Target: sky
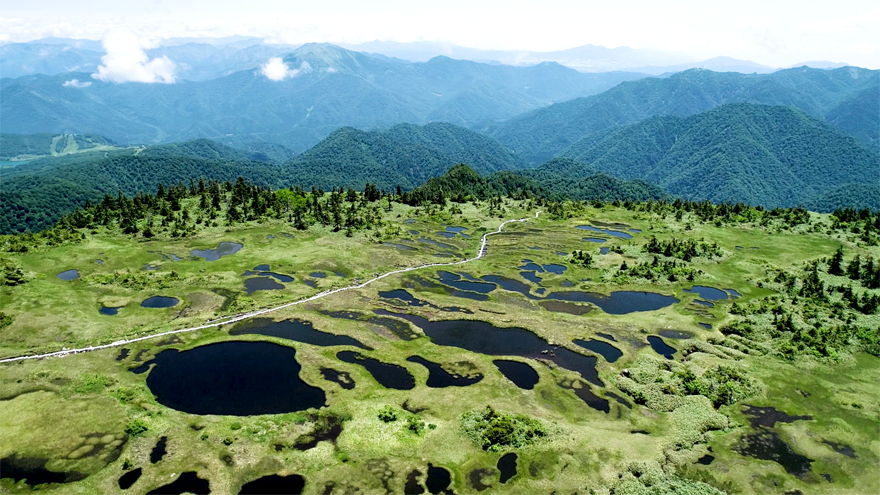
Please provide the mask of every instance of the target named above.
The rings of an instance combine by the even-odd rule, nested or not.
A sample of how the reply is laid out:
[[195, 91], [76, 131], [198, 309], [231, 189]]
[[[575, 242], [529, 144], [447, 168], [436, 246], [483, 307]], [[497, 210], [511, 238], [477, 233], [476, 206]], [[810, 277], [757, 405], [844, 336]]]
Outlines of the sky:
[[803, 1], [739, 0], [732, 2], [677, 0], [632, 1], [554, 0], [533, 1], [511, 0], [446, 0], [439, 2], [388, 0], [236, 0], [77, 0], [40, 0], [36, 1], [0, 0], [0, 41], [28, 41], [48, 36], [101, 39], [122, 27], [140, 37], [155, 40], [166, 37], [247, 35], [265, 38], [268, 42], [298, 44], [309, 42], [359, 43], [374, 40], [407, 42], [414, 41], [436, 41], [483, 49], [551, 51], [589, 44], [611, 47], [646, 48], [681, 53], [696, 61], [722, 55], [758, 62], [773, 67], [786, 67], [800, 62], [824, 60], [880, 69], [880, 3], [873, 1], [839, 0]]

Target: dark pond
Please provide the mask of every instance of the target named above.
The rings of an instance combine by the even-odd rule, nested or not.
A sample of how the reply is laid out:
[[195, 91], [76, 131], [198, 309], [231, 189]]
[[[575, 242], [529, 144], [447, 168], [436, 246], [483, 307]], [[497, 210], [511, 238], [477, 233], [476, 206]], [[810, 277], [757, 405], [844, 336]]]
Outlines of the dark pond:
[[739, 250], [743, 249], [743, 246], [737, 246], [739, 245], [735, 246], [735, 248]]
[[543, 273], [544, 271], [543, 267], [529, 259], [522, 260], [523, 263], [524, 264], [517, 269], [529, 271], [539, 272]]
[[420, 485], [419, 479], [422, 475], [421, 471], [415, 469], [408, 474], [404, 488], [404, 495], [420, 495], [424, 493], [425, 489]]
[[546, 272], [552, 273], [557, 275], [561, 274], [567, 270], [567, 266], [556, 264], [543, 264], [542, 266]]
[[[377, 309], [377, 313], [400, 317], [409, 321], [421, 328], [434, 344], [456, 347], [488, 355], [499, 356], [519, 356], [532, 359], [547, 359], [566, 369], [577, 372], [589, 381], [599, 386], [605, 386], [598, 377], [595, 367], [598, 358], [577, 353], [562, 347], [551, 348], [546, 341], [526, 329], [514, 327], [506, 328], [499, 328], [488, 322], [476, 320], [457, 320], [431, 321], [415, 315], [392, 313]], [[541, 351], [549, 351], [546, 355]]]
[[253, 270], [257, 272], [262, 271], [267, 271], [271, 269], [271, 266], [268, 264], [261, 264], [254, 267]]
[[[592, 306], [586, 305], [582, 305], [560, 301], [542, 301], [538, 304], [549, 311], [558, 312], [576, 315], [582, 315], [588, 313], [594, 309]], [[537, 289], [536, 293], [543, 294], [544, 289]]]
[[121, 490], [126, 490], [132, 486], [139, 479], [142, 474], [142, 468], [137, 468], [124, 474], [118, 479], [118, 484]]
[[287, 283], [293, 282], [294, 278], [288, 275], [281, 274], [269, 271], [253, 271], [247, 270], [242, 276], [248, 276], [257, 275], [266, 277], [270, 277], [274, 278], [280, 282]]
[[793, 416], [772, 407], [758, 407], [750, 405], [745, 405], [742, 412], [747, 416], [752, 428], [765, 427], [770, 428], [774, 427], [777, 423], [791, 423], [800, 420], [811, 420], [812, 416], [807, 415], [799, 416]]
[[596, 410], [607, 414], [610, 410], [610, 404], [608, 400], [597, 396], [593, 393], [588, 383], [580, 380], [561, 380], [558, 384], [561, 388], [573, 391], [577, 397], [584, 401], [588, 406]]
[[411, 235], [419, 235], [421, 232], [417, 230], [408, 230], [408, 233]]
[[610, 391], [605, 393], [606, 397], [609, 397], [613, 399], [620, 404], [630, 409], [632, 408], [632, 404], [624, 398]]
[[634, 233], [640, 233], [643, 231], [640, 229], [631, 228], [627, 231]]
[[230, 335], [239, 335], [252, 334], [276, 337], [317, 346], [340, 346], [347, 345], [356, 347], [366, 350], [373, 350], [352, 337], [323, 332], [314, 328], [311, 322], [298, 319], [292, 319], [277, 321], [267, 318], [255, 318], [239, 324], [230, 331]]
[[322, 368], [319, 369], [322, 376], [325, 380], [336, 383], [346, 390], [350, 390], [354, 388], [356, 384], [348, 372], [343, 372], [328, 368]]
[[496, 289], [496, 285], [491, 283], [482, 282], [462, 279], [462, 275], [445, 271], [437, 271], [438, 277], [441, 282], [452, 287], [465, 291], [468, 291], [486, 294]]
[[15, 452], [9, 456], [0, 459], [0, 477], [5, 478], [10, 478], [16, 483], [23, 480], [31, 487], [49, 483], [66, 483], [78, 481], [85, 479], [87, 475], [83, 473], [73, 472], [63, 472], [51, 471], [45, 468], [48, 459], [29, 457], [19, 457]]
[[179, 495], [185, 493], [192, 493], [196, 495], [206, 495], [210, 494], [210, 486], [208, 480], [199, 478], [196, 472], [183, 472], [178, 479], [171, 483], [160, 487], [147, 493], [147, 495]]
[[500, 472], [500, 483], [504, 484], [505, 483], [517, 474], [517, 454], [513, 453], [508, 453], [500, 458], [497, 464], [497, 468]]
[[157, 296], [153, 296], [141, 302], [141, 307], [148, 308], [167, 308], [172, 307], [177, 305], [179, 301], [178, 299], [173, 297]]
[[119, 354], [116, 358], [116, 361], [120, 361], [126, 359], [131, 351], [127, 348], [122, 348], [124, 349], [121, 349]]
[[269, 277], [255, 277], [244, 280], [244, 283], [247, 294], [249, 296], [258, 291], [279, 290], [286, 288], [283, 284], [277, 282]]
[[662, 330], [658, 332], [660, 336], [665, 338], [676, 339], [689, 339], [694, 337], [694, 334], [692, 332], [677, 330]]
[[423, 237], [418, 238], [418, 242], [425, 244], [432, 245], [445, 250], [452, 250], [456, 249], [455, 246], [436, 241], [435, 240]]
[[501, 276], [491, 275], [487, 275], [480, 278], [483, 280], [495, 284], [508, 291], [517, 292], [527, 297], [530, 297], [530, 286], [520, 281]]
[[74, 269], [70, 269], [59, 273], [55, 276], [60, 279], [66, 281], [71, 281], [79, 278], [80, 276], [78, 270]]
[[576, 302], [586, 302], [596, 305], [606, 313], [617, 315], [643, 311], [653, 311], [680, 302], [677, 298], [656, 293], [648, 292], [616, 291], [607, 296], [598, 293], [578, 292], [555, 292], [548, 295], [546, 299], [562, 300]]
[[301, 435], [294, 441], [294, 448], [300, 451], [306, 451], [316, 447], [320, 442], [327, 441], [335, 445], [343, 430], [342, 420], [335, 416], [327, 416], [326, 418], [317, 420], [311, 433]]
[[326, 278], [326, 274], [323, 272], [313, 272], [309, 274], [311, 275], [309, 276], [316, 278]]
[[189, 253], [194, 256], [203, 258], [207, 261], [218, 261], [221, 257], [231, 255], [239, 251], [244, 246], [240, 243], [230, 242], [221, 242], [216, 249], [197, 250], [193, 250]]
[[[604, 243], [608, 240], [601, 238], [590, 237], [586, 237], [582, 239], [585, 241], [596, 243]], [[601, 249], [605, 249], [606, 252], [600, 254], [606, 254], [608, 248], [603, 248]]]
[[597, 332], [596, 335], [610, 341], [617, 341], [615, 337], [613, 335], [605, 333]]
[[578, 345], [601, 355], [610, 363], [616, 362], [623, 354], [621, 351], [612, 345], [605, 342], [593, 339], [585, 340], [576, 339], [573, 342]]
[[429, 361], [419, 356], [409, 356], [406, 361], [417, 363], [425, 367], [429, 370], [429, 377], [425, 385], [431, 388], [442, 388], [454, 386], [457, 387], [469, 386], [482, 380], [484, 375], [478, 374], [469, 377], [448, 373], [440, 364]]
[[105, 315], [117, 315], [120, 308], [124, 307], [125, 306], [115, 307], [111, 307], [103, 306], [99, 309], [99, 313]]
[[610, 248], [608, 247], [601, 247], [600, 250], [600, 254], [603, 255], [607, 255], [609, 251]]
[[284, 232], [280, 232], [282, 233], [279, 233], [279, 236], [290, 239], [293, 239], [294, 237], [292, 234]]
[[102, 264], [105, 262], [101, 259], [97, 259], [95, 260], [96, 264]]
[[162, 265], [152, 265], [148, 263], [144, 265], [144, 269], [150, 271], [154, 270], [158, 270], [162, 268]]
[[295, 474], [286, 476], [274, 475], [266, 476], [247, 483], [239, 490], [239, 495], [297, 495], [302, 493], [305, 485], [305, 479], [301, 476]]
[[470, 239], [470, 235], [464, 234], [464, 231], [469, 229], [463, 227], [451, 226], [447, 226], [444, 232], [438, 232], [438, 234], [444, 235], [444, 237], [450, 238], [455, 236], [457, 234], [461, 236], [466, 239]]
[[546, 289], [542, 287], [543, 288], [536, 289], [536, 291], [535, 292], [540, 295], [543, 295], [546, 291]]
[[704, 306], [709, 307], [714, 307], [714, 304], [710, 302], [706, 301], [698, 300], [694, 300], [693, 303]]
[[491, 485], [484, 483], [484, 479], [494, 474], [494, 470], [487, 468], [478, 468], [472, 470], [468, 475], [469, 481], [471, 485], [476, 491], [481, 492], [491, 487]]
[[668, 359], [673, 359], [673, 355], [677, 352], [676, 349], [670, 346], [663, 341], [660, 337], [654, 336], [648, 336], [647, 339], [652, 348], [656, 353], [661, 355]]
[[699, 326], [705, 329], [712, 329], [712, 325], [708, 323], [705, 323], [702, 322], [698, 323]]
[[312, 288], [317, 288], [317, 283], [313, 280], [308, 279], [304, 279], [303, 282], [308, 286]]
[[743, 295], [736, 290], [731, 288], [725, 288], [724, 290], [730, 294], [731, 298], [739, 298]]
[[393, 247], [399, 250], [412, 251], [416, 249], [413, 247], [402, 244], [384, 241], [379, 245], [384, 246], [386, 246]]
[[295, 360], [296, 349], [267, 342], [223, 342], [201, 346], [182, 352], [172, 349], [161, 352], [152, 361], [155, 365], [147, 377], [146, 383], [158, 402], [168, 407], [192, 414], [232, 415], [239, 416], [266, 414], [278, 414], [325, 406], [325, 395], [323, 390], [305, 383], [299, 376], [301, 365]]
[[401, 390], [412, 390], [415, 386], [415, 381], [411, 374], [404, 367], [387, 363], [371, 358], [366, 357], [359, 353], [351, 351], [342, 351], [337, 354], [337, 358], [344, 362], [361, 365], [374, 377], [378, 383], [386, 388]]
[[427, 473], [427, 477], [425, 485], [429, 493], [434, 494], [439, 494], [448, 488], [451, 483], [451, 475], [449, 471], [442, 467], [436, 467], [429, 463]]
[[[376, 333], [381, 336], [387, 338], [398, 338], [406, 341], [410, 341], [420, 337], [406, 322], [391, 318], [379, 316], [373, 316], [351, 311], [332, 311], [323, 313], [333, 318], [343, 319], [365, 323]], [[440, 308], [445, 310], [454, 308]], [[368, 351], [373, 349], [366, 348]]]
[[605, 233], [605, 234], [625, 239], [631, 239], [632, 235], [624, 232], [594, 227], [589, 225], [581, 225], [576, 227], [576, 228], [589, 231]]
[[841, 443], [825, 440], [823, 440], [823, 443], [829, 446], [836, 452], [842, 455], [852, 458], [857, 458], [853, 448], [851, 446]]
[[574, 286], [575, 284], [572, 282], [568, 280], [564, 280], [561, 284], [562, 288], [563, 287], [569, 288]]
[[515, 384], [518, 388], [529, 390], [533, 389], [539, 380], [539, 375], [532, 367], [525, 363], [517, 361], [499, 359], [492, 362], [506, 378]]
[[413, 224], [417, 221], [414, 219], [408, 219], [401, 222], [404, 224]]
[[743, 435], [733, 450], [744, 456], [748, 456], [763, 460], [774, 461], [781, 465], [788, 473], [803, 479], [811, 470], [812, 459], [794, 452], [792, 448], [780, 438], [777, 432], [761, 428], [757, 433]]
[[411, 306], [424, 306], [428, 304], [424, 301], [416, 298], [406, 290], [402, 289], [397, 289], [389, 291], [379, 291], [378, 294], [380, 298], [395, 299], [399, 299], [407, 303]]
[[524, 271], [520, 272], [520, 276], [525, 279], [538, 285], [540, 285], [542, 281], [542, 278], [537, 276], [534, 271]]
[[154, 464], [162, 460], [166, 453], [167, 438], [166, 436], [162, 436], [152, 450], [150, 456], [150, 463]]
[[698, 463], [702, 465], [709, 465], [714, 461], [715, 457], [709, 454], [706, 454], [697, 460], [697, 464]]
[[684, 292], [698, 294], [701, 298], [709, 300], [721, 300], [729, 298], [727, 292], [713, 287], [695, 285], [690, 289], [685, 289]]

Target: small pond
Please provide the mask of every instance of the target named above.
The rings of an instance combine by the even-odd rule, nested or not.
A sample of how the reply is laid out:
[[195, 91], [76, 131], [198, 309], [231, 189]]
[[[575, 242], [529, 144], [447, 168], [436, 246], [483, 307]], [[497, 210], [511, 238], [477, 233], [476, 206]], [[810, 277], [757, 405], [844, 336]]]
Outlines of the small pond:
[[179, 301], [178, 299], [173, 297], [159, 296], [153, 296], [141, 302], [141, 307], [148, 308], [169, 308], [177, 305]]
[[321, 375], [325, 380], [336, 383], [346, 390], [350, 390], [354, 388], [356, 384], [348, 372], [337, 371], [331, 368], [326, 368], [322, 367], [320, 370]]
[[419, 237], [418, 242], [420, 243], [432, 245], [444, 250], [456, 250], [455, 246], [436, 241], [435, 240], [423, 237]]
[[617, 361], [623, 354], [621, 351], [612, 345], [605, 342], [594, 339], [585, 340], [575, 339], [573, 342], [578, 345], [601, 355], [607, 362], [612, 363]]
[[743, 435], [733, 450], [744, 456], [748, 456], [763, 460], [773, 461], [779, 464], [790, 474], [803, 479], [811, 472], [813, 459], [797, 453], [782, 439], [776, 431], [761, 428], [756, 433]]
[[395, 248], [399, 250], [408, 251], [413, 251], [416, 249], [413, 247], [402, 244], [384, 241], [379, 245], [384, 246], [391, 247]]
[[296, 360], [296, 349], [267, 342], [232, 342], [209, 344], [182, 352], [172, 349], [161, 352], [151, 362], [155, 364], [147, 377], [147, 385], [159, 403], [177, 410], [192, 414], [230, 415], [241, 416], [268, 414], [280, 414], [325, 406], [325, 392], [304, 382], [299, 375], [301, 367]]
[[80, 278], [80, 275], [77, 269], [71, 269], [59, 273], [55, 276], [59, 279], [66, 281], [71, 281]]
[[600, 255], [607, 255], [610, 249], [609, 247], [601, 247], [600, 250]]
[[241, 335], [252, 334], [276, 337], [317, 346], [342, 346], [346, 345], [368, 350], [373, 350], [352, 337], [323, 332], [314, 328], [311, 322], [298, 319], [293, 319], [274, 321], [268, 318], [254, 318], [239, 324], [230, 331], [230, 335]]
[[386, 388], [401, 390], [412, 390], [415, 386], [415, 381], [412, 375], [404, 367], [383, 362], [363, 355], [353, 351], [342, 351], [337, 354], [337, 358], [344, 362], [353, 364], [357, 364], [365, 368], [374, 378], [379, 384]]
[[162, 436], [152, 450], [150, 456], [150, 462], [154, 464], [162, 460], [167, 452], [166, 448], [168, 439], [167, 436]]
[[458, 226], [447, 226], [444, 232], [438, 232], [438, 234], [443, 236], [447, 238], [452, 238], [456, 235], [461, 235], [465, 239], [470, 239], [470, 236], [464, 233], [465, 230], [469, 230], [467, 228]]
[[712, 325], [708, 323], [700, 322], [696, 324], [705, 329], [712, 329]]
[[540, 285], [542, 281], [542, 278], [537, 276], [537, 274], [533, 271], [524, 271], [520, 272], [520, 276], [525, 279], [538, 285]]
[[631, 239], [632, 235], [625, 232], [596, 227], [588, 225], [581, 225], [576, 227], [576, 228], [589, 231], [603, 233], [615, 237], [626, 239]]
[[518, 457], [516, 453], [508, 453], [500, 458], [497, 464], [497, 468], [500, 472], [500, 483], [504, 484], [505, 483], [517, 474], [517, 459]]
[[690, 339], [694, 337], [694, 335], [692, 332], [679, 330], [662, 330], [658, 332], [661, 337], [673, 339]]
[[192, 250], [190, 254], [197, 257], [203, 258], [207, 261], [217, 261], [222, 257], [232, 255], [244, 247], [241, 243], [231, 242], [221, 242], [216, 249]]
[[539, 375], [532, 367], [525, 363], [517, 361], [497, 359], [492, 361], [495, 365], [504, 376], [518, 387], [522, 389], [532, 390], [539, 380]]
[[16, 483], [26, 479], [26, 484], [32, 487], [39, 485], [53, 483], [67, 483], [84, 480], [88, 475], [83, 473], [75, 472], [59, 472], [46, 469], [48, 459], [32, 457], [20, 457], [15, 453], [0, 459], [0, 473], [2, 473], [2, 478], [10, 478]]
[[[607, 242], [607, 240], [602, 238], [588, 237], [586, 237], [582, 240], [594, 243], [603, 243]], [[608, 248], [601, 248], [606, 250], [606, 253], [602, 253], [602, 254], [606, 254]]]
[[483, 354], [495, 356], [518, 356], [533, 359], [545, 359], [553, 361], [559, 366], [578, 373], [589, 381], [599, 386], [605, 386], [598, 377], [595, 367], [598, 358], [577, 353], [562, 347], [552, 347], [543, 339], [526, 329], [515, 327], [504, 328], [496, 327], [490, 322], [475, 320], [454, 320], [432, 321], [414, 315], [393, 313], [383, 310], [375, 310], [380, 314], [384, 314], [406, 319], [422, 329], [435, 345], [456, 347]]
[[269, 277], [253, 277], [245, 280], [244, 283], [247, 294], [249, 296], [258, 291], [281, 290], [286, 287], [282, 284], [277, 282]]
[[728, 298], [728, 293], [722, 290], [712, 287], [695, 285], [690, 289], [685, 289], [684, 292], [698, 294], [699, 297], [709, 300], [723, 300]]
[[118, 310], [125, 306], [115, 307], [111, 307], [103, 306], [99, 309], [99, 313], [103, 315], [107, 315], [109, 316], [116, 315], [118, 314]]
[[451, 483], [451, 475], [449, 471], [442, 467], [436, 467], [429, 463], [427, 473], [427, 477], [425, 485], [429, 493], [434, 494], [439, 494], [445, 491]]
[[462, 275], [445, 271], [437, 271], [438, 278], [442, 283], [461, 290], [486, 294], [493, 291], [498, 287], [495, 284], [470, 280], [466, 280], [462, 279]]
[[140, 477], [142, 474], [142, 468], [137, 468], [124, 474], [118, 479], [118, 485], [122, 490], [126, 490], [132, 486]]
[[178, 479], [171, 483], [160, 487], [147, 493], [147, 495], [180, 495], [186, 493], [191, 493], [197, 495], [206, 495], [210, 494], [210, 486], [209, 481], [198, 477], [196, 472], [191, 471], [182, 473]]
[[483, 374], [476, 374], [472, 376], [464, 376], [450, 373], [443, 368], [440, 364], [429, 361], [419, 356], [409, 356], [406, 361], [417, 363], [425, 367], [429, 370], [429, 376], [427, 380], [426, 385], [431, 388], [461, 387], [471, 385], [477, 383], [483, 379]]
[[661, 355], [670, 360], [673, 359], [673, 355], [677, 352], [676, 349], [670, 346], [663, 341], [660, 337], [654, 336], [648, 336], [647, 339], [649, 343], [652, 348], [657, 354]]
[[731, 298], [735, 299], [738, 298], [742, 297], [742, 294], [737, 291], [737, 290], [730, 288], [725, 288], [724, 290], [730, 294]]
[[305, 485], [305, 479], [299, 475], [294, 474], [285, 476], [275, 475], [265, 476], [245, 484], [239, 492], [239, 495], [297, 495], [302, 493]]

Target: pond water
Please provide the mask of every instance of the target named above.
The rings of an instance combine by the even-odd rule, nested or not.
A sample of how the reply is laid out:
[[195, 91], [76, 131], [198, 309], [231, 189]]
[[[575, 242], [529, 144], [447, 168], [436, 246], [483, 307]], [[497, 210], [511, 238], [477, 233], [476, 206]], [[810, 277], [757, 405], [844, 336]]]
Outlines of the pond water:
[[609, 391], [605, 393], [606, 397], [610, 397], [620, 404], [627, 408], [632, 409], [632, 404], [624, 398], [612, 392]]
[[562, 287], [571, 288], [569, 287], [574, 287], [575, 285], [574, 283], [568, 280], [564, 280], [561, 284]]
[[293, 282], [294, 278], [288, 275], [281, 274], [269, 271], [261, 271], [257, 272], [248, 270], [249, 271], [244, 272], [243, 276], [250, 276], [257, 275], [266, 277], [270, 277], [274, 278], [280, 282], [287, 283]]
[[126, 490], [132, 486], [140, 477], [142, 474], [142, 468], [137, 468], [122, 475], [118, 480], [118, 485], [122, 490]]
[[475, 292], [485, 294], [491, 292], [497, 288], [496, 284], [462, 279], [462, 275], [445, 271], [437, 271], [438, 278], [442, 283], [461, 290]]
[[576, 228], [589, 231], [602, 233], [616, 237], [626, 239], [631, 239], [632, 235], [625, 232], [596, 227], [588, 225], [581, 225], [576, 227]]
[[706, 454], [698, 459], [696, 462], [702, 465], [710, 465], [714, 461], [715, 457], [709, 454]]
[[320, 279], [326, 278], [327, 275], [323, 272], [313, 272], [309, 274], [311, 275], [309, 276], [316, 278], [322, 278]]
[[216, 249], [193, 250], [189, 253], [193, 256], [203, 258], [207, 261], [217, 261], [222, 257], [232, 255], [244, 247], [241, 243], [231, 242], [221, 242]]
[[547, 359], [566, 369], [580, 373], [585, 379], [599, 386], [605, 386], [598, 377], [595, 367], [598, 358], [577, 353], [562, 347], [553, 348], [543, 339], [526, 329], [515, 327], [503, 328], [495, 327], [492, 323], [478, 320], [454, 320], [432, 321], [414, 315], [393, 313], [383, 310], [375, 310], [380, 314], [384, 314], [406, 319], [422, 329], [435, 345], [456, 347], [483, 354], [495, 356], [518, 356], [533, 359]]
[[66, 483], [78, 481], [85, 479], [87, 475], [83, 473], [73, 472], [63, 472], [51, 471], [45, 468], [48, 459], [32, 457], [19, 457], [16, 452], [6, 457], [0, 458], [0, 473], [2, 473], [2, 478], [10, 478], [16, 483], [26, 479], [26, 484], [32, 487], [39, 485], [51, 483]]
[[825, 440], [821, 441], [830, 447], [839, 454], [844, 455], [850, 458], [855, 458], [857, 457], [853, 448], [846, 444]]
[[443, 237], [451, 238], [457, 235], [461, 235], [465, 239], [470, 239], [470, 235], [464, 234], [464, 231], [468, 229], [464, 227], [454, 226], [447, 226], [444, 232], [438, 232], [438, 234], [445, 236]]
[[631, 228], [627, 231], [634, 233], [640, 233], [643, 231], [640, 229]]
[[613, 335], [605, 333], [597, 332], [596, 335], [603, 338], [607, 340], [614, 341], [616, 342], [617, 340]]
[[607, 361], [610, 363], [616, 362], [623, 354], [621, 351], [612, 345], [605, 342], [593, 339], [586, 340], [576, 339], [572, 341], [576, 344], [601, 355]]
[[763, 460], [773, 461], [781, 465], [788, 473], [803, 479], [811, 472], [813, 459], [797, 453], [784, 441], [780, 437], [776, 431], [761, 428], [757, 433], [743, 435], [733, 450], [744, 456], [748, 456]]
[[695, 300], [691, 302], [703, 306], [709, 307], [713, 307], [716, 306], [712, 303], [708, 301], [696, 300]]
[[805, 415], [801, 416], [789, 415], [784, 412], [771, 407], [758, 407], [750, 405], [745, 405], [742, 412], [747, 416], [752, 428], [765, 427], [772, 428], [778, 423], [790, 423], [801, 420], [811, 420], [813, 416]]
[[404, 367], [383, 362], [352, 351], [342, 351], [337, 354], [337, 358], [344, 362], [353, 364], [357, 364], [365, 368], [376, 380], [381, 385], [386, 388], [401, 390], [412, 390], [415, 386], [415, 381], [413, 377]]
[[111, 307], [103, 306], [99, 309], [99, 313], [105, 315], [110, 315], [110, 316], [118, 314], [118, 310], [125, 306], [115, 307]]
[[320, 370], [322, 377], [326, 380], [336, 383], [346, 390], [350, 390], [354, 388], [356, 384], [348, 372], [344, 372], [322, 367]]
[[372, 348], [349, 336], [323, 332], [314, 328], [311, 322], [298, 319], [292, 319], [277, 321], [267, 318], [255, 318], [239, 324], [230, 331], [230, 335], [241, 335], [252, 334], [276, 337], [317, 346], [352, 346], [367, 350], [372, 350]]
[[673, 339], [689, 339], [694, 337], [694, 334], [692, 332], [677, 330], [662, 330], [658, 332], [661, 337]]
[[105, 262], [101, 259], [97, 259], [95, 260], [96, 264], [102, 264]]
[[417, 230], [408, 230], [408, 233], [411, 235], [419, 235], [421, 232]]
[[402, 244], [384, 241], [382, 242], [381, 242], [380, 246], [384, 246], [393, 247], [399, 250], [409, 251], [413, 251], [416, 249], [413, 247]]
[[712, 329], [712, 325], [708, 323], [700, 322], [697, 325], [705, 329]]
[[695, 285], [690, 289], [685, 289], [684, 292], [698, 294], [701, 298], [709, 300], [723, 300], [728, 298], [728, 293], [722, 290], [712, 287]]
[[730, 294], [731, 298], [739, 298], [743, 295], [736, 290], [731, 288], [725, 288], [724, 290]]
[[515, 384], [518, 388], [529, 390], [533, 389], [539, 380], [539, 375], [532, 367], [525, 363], [517, 361], [499, 359], [492, 362], [506, 378]]
[[[582, 315], [588, 313], [594, 309], [592, 306], [586, 305], [582, 305], [561, 301], [542, 301], [537, 304], [549, 311], [564, 313], [575, 315]], [[535, 291], [540, 294], [543, 294], [544, 290], [543, 288]]]
[[312, 288], [317, 288], [317, 284], [316, 281], [308, 279], [304, 279], [303, 282], [306, 285]]
[[609, 247], [601, 247], [600, 250], [600, 255], [607, 255], [610, 249]]
[[80, 275], [77, 269], [71, 269], [59, 273], [55, 276], [59, 279], [66, 281], [71, 281], [80, 278]]
[[152, 265], [148, 263], [144, 265], [144, 269], [149, 271], [158, 270], [162, 268], [162, 265]]
[[249, 482], [242, 486], [239, 495], [298, 495], [302, 493], [305, 485], [305, 479], [299, 475], [294, 474], [285, 476], [277, 475], [271, 475], [262, 477], [253, 481]]
[[580, 380], [563, 380], [558, 383], [561, 388], [573, 391], [575, 395], [590, 407], [596, 410], [607, 414], [610, 410], [610, 404], [608, 400], [597, 396], [592, 392], [588, 383]]
[[616, 291], [607, 296], [598, 293], [580, 292], [555, 292], [548, 295], [546, 299], [562, 300], [576, 302], [586, 302], [596, 305], [605, 313], [618, 315], [644, 311], [651, 311], [664, 308], [680, 301], [676, 297], [650, 292]]
[[648, 336], [647, 339], [649, 343], [652, 348], [657, 354], [661, 355], [670, 360], [673, 359], [673, 355], [677, 352], [676, 349], [670, 346], [663, 341], [660, 337], [654, 336]]
[[471, 385], [477, 383], [483, 379], [483, 374], [476, 374], [472, 376], [463, 376], [456, 374], [452, 374], [445, 370], [440, 364], [429, 361], [419, 356], [409, 356], [406, 361], [417, 363], [425, 367], [429, 370], [429, 376], [427, 380], [426, 385], [431, 388], [461, 387]]
[[244, 280], [244, 283], [247, 294], [249, 296], [258, 291], [278, 290], [285, 289], [284, 285], [277, 282], [269, 277], [255, 277]]
[[141, 302], [141, 307], [148, 308], [167, 308], [172, 307], [177, 305], [179, 301], [178, 299], [173, 297], [159, 296], [153, 296]]
[[116, 358], [116, 361], [121, 361], [127, 358], [130, 352], [131, 351], [127, 348], [121, 348], [120, 352]]
[[[602, 238], [588, 237], [583, 238], [584, 242], [585, 241], [596, 243], [603, 243], [607, 242], [607, 240]], [[605, 249], [607, 253], [607, 248], [602, 248]], [[606, 253], [601, 253], [604, 254]]]
[[162, 460], [166, 453], [167, 437], [163, 435], [158, 441], [152, 450], [150, 456], [150, 463], [154, 464]]
[[508, 291], [517, 292], [527, 297], [535, 298], [529, 294], [530, 290], [530, 286], [517, 280], [495, 275], [487, 275], [480, 278], [487, 282], [495, 284]]
[[436, 241], [435, 240], [423, 237], [420, 237], [417, 241], [421, 243], [435, 246], [444, 250], [456, 250], [455, 246]]
[[429, 493], [434, 494], [439, 494], [447, 489], [451, 483], [451, 475], [449, 471], [442, 467], [436, 467], [429, 463], [427, 473], [427, 477], [425, 485]]
[[201, 478], [193, 471], [182, 473], [178, 479], [171, 483], [160, 487], [147, 493], [147, 495], [180, 495], [184, 493], [191, 493], [197, 495], [206, 495], [210, 494], [210, 486], [209, 481]]
[[182, 352], [172, 349], [161, 352], [151, 362], [155, 364], [147, 377], [147, 385], [159, 403], [177, 410], [192, 414], [232, 415], [239, 416], [266, 414], [280, 414], [325, 406], [325, 392], [304, 382], [299, 375], [302, 366], [296, 361], [296, 349], [267, 342], [222, 342], [202, 346]]
[[517, 474], [517, 459], [518, 457], [516, 453], [508, 453], [500, 458], [497, 464], [497, 468], [500, 472], [500, 483], [504, 484], [505, 483]]
[[547, 272], [559, 275], [566, 271], [567, 267], [563, 265], [555, 264], [543, 264], [542, 266], [546, 272]]
[[520, 272], [520, 276], [525, 279], [538, 285], [540, 285], [542, 281], [542, 278], [537, 276], [534, 271], [524, 271]]

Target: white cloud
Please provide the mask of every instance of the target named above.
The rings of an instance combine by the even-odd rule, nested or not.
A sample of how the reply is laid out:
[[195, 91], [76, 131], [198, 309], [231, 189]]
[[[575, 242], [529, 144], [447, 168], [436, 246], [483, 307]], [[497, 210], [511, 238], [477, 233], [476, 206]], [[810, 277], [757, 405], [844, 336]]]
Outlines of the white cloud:
[[296, 77], [303, 73], [312, 72], [312, 67], [308, 62], [303, 61], [298, 69], [290, 69], [286, 62], [279, 57], [271, 57], [267, 63], [260, 66], [260, 72], [271, 81], [280, 81], [289, 78]]
[[90, 86], [93, 82], [82, 82], [77, 79], [73, 79], [63, 83], [62, 86], [65, 87], [82, 88], [86, 88]]
[[98, 72], [91, 76], [101, 81], [118, 83], [129, 82], [158, 83], [174, 83], [176, 66], [167, 56], [158, 57], [150, 60], [144, 50], [151, 46], [147, 41], [139, 39], [130, 31], [119, 30], [109, 33], [102, 42], [107, 54], [102, 57], [102, 64], [98, 68]]

